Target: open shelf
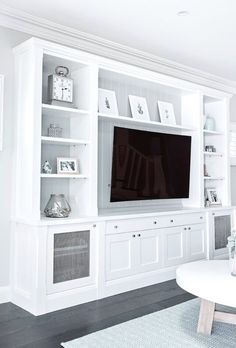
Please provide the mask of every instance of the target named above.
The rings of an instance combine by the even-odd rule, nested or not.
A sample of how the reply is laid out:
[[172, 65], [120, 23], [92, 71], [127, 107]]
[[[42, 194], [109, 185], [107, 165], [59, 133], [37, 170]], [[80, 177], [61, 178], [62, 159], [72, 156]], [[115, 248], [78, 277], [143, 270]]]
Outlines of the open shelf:
[[42, 143], [47, 144], [64, 145], [85, 145], [89, 144], [89, 141], [79, 140], [75, 139], [63, 138], [54, 137], [42, 136], [41, 139]]
[[216, 131], [206, 130], [204, 128], [203, 133], [206, 135], [223, 135], [223, 132]]
[[56, 178], [61, 179], [61, 178], [66, 179], [64, 178], [80, 179], [87, 179], [88, 177], [84, 175], [78, 174], [40, 174], [41, 178], [48, 178], [52, 179]]
[[177, 125], [164, 124], [160, 122], [153, 121], [149, 121], [139, 120], [129, 117], [125, 116], [113, 116], [105, 114], [99, 113], [98, 112], [98, 117], [101, 119], [109, 121], [123, 122], [128, 124], [139, 125], [150, 126], [154, 126], [161, 129], [169, 129], [187, 131], [194, 131], [195, 129], [183, 126]]
[[202, 153], [206, 156], [213, 157], [223, 157], [224, 156], [223, 153], [217, 152], [209, 152], [205, 151]]
[[45, 111], [47, 116], [55, 116], [55, 115], [59, 117], [75, 117], [78, 115], [88, 115], [91, 113], [87, 110], [85, 110], [74, 108], [62, 106], [53, 105], [49, 104], [42, 104], [42, 108], [43, 112]]

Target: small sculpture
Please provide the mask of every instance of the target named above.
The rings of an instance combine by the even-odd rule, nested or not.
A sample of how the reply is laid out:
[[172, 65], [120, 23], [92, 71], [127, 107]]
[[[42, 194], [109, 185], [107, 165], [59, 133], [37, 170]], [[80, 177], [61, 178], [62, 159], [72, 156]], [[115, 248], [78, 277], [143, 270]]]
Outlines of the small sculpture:
[[47, 174], [51, 174], [52, 172], [52, 168], [49, 162], [49, 161], [46, 160], [43, 165], [42, 168], [42, 173]]

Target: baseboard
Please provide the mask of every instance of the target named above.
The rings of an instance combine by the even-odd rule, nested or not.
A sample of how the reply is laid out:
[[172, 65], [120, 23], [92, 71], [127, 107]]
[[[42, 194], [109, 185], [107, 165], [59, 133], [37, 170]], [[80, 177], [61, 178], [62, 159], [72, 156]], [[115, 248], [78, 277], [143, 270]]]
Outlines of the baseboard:
[[0, 304], [3, 303], [10, 302], [10, 287], [6, 286], [4, 287], [0, 287]]
[[107, 281], [104, 286], [100, 291], [99, 298], [107, 297], [130, 291], [144, 287], [171, 280], [171, 279], [175, 279], [176, 275], [176, 268], [179, 266], [172, 266], [174, 267], [164, 268], [156, 271], [148, 272], [145, 274], [139, 274], [135, 276], [130, 277], [126, 277], [119, 279], [115, 280]]

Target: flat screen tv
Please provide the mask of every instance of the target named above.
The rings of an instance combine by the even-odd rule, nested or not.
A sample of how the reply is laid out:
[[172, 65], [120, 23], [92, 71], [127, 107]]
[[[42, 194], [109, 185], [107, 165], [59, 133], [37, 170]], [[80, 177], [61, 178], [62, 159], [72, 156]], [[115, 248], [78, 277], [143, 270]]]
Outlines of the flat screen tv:
[[189, 136], [166, 134], [118, 127], [114, 127], [113, 151], [112, 160], [112, 173], [110, 202], [132, 201], [137, 200], [172, 199], [189, 198], [190, 167], [191, 153], [191, 137]]

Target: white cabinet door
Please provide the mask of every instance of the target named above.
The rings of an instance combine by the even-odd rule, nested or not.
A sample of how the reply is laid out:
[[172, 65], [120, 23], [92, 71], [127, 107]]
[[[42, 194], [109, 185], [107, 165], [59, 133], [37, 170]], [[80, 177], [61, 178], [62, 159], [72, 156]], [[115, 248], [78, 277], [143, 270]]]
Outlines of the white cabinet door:
[[231, 233], [232, 225], [233, 221], [232, 214], [232, 210], [221, 210], [217, 211], [218, 210], [209, 213], [209, 247], [210, 245], [209, 256], [211, 258], [224, 257], [228, 255], [228, 251], [226, 246], [227, 244], [227, 238]]
[[137, 241], [135, 234], [130, 233], [125, 233], [109, 235], [106, 236], [106, 245], [105, 250], [106, 248], [105, 254], [106, 253], [105, 259], [106, 267], [106, 280], [118, 279], [124, 277], [129, 276], [135, 273], [135, 260], [136, 258], [135, 253]]
[[157, 229], [149, 230], [135, 233], [138, 241], [137, 246], [138, 250], [137, 251], [138, 263], [137, 267], [139, 272], [145, 272], [155, 270], [162, 266], [161, 242], [162, 238], [162, 231]]
[[186, 261], [186, 231], [185, 231], [183, 226], [179, 227], [176, 227], [163, 229], [163, 237], [164, 259], [164, 266], [172, 266], [180, 264]]
[[73, 227], [68, 226], [67, 228], [60, 226], [53, 226], [53, 229], [48, 231], [47, 252], [47, 293], [51, 293], [60, 292], [71, 289], [95, 284], [96, 274], [96, 240], [98, 232], [96, 225], [90, 225], [80, 225]]
[[187, 257], [188, 261], [192, 261], [200, 259], [205, 258], [206, 254], [205, 239], [206, 232], [205, 229], [205, 224], [195, 224], [197, 225], [193, 225], [185, 227], [187, 243]]

